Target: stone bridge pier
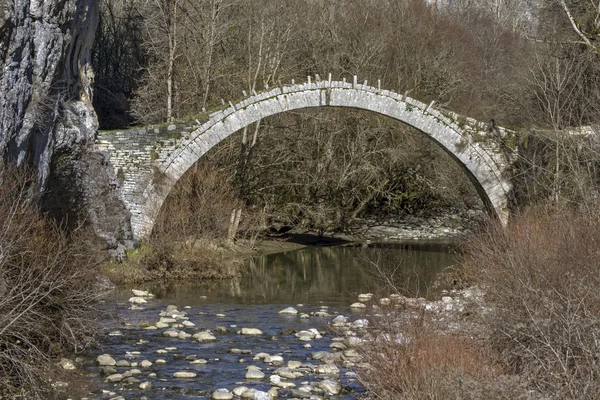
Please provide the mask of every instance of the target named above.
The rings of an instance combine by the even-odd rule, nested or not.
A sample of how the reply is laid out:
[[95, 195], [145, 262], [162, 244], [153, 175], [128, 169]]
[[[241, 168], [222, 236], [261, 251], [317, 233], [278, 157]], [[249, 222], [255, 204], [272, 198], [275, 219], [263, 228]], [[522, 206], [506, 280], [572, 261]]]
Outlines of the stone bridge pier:
[[401, 94], [359, 83], [355, 77], [353, 82], [309, 79], [307, 83], [278, 87], [259, 93], [255, 93], [236, 104], [229, 103], [228, 108], [210, 114], [202, 121], [197, 120], [192, 123], [130, 129], [125, 131], [104, 131], [99, 133], [97, 143], [98, 148], [109, 153], [109, 160], [121, 184], [121, 195], [132, 215], [131, 222], [134, 234], [141, 238], [147, 237], [152, 231], [154, 223], [168, 194], [183, 174], [214, 146], [235, 132], [261, 119], [292, 110], [317, 107], [341, 107], [365, 110], [386, 116], [413, 127], [437, 143], [462, 167], [473, 183], [490, 213], [506, 224], [508, 216], [508, 199], [511, 185], [507, 176], [507, 169], [512, 161], [496, 139], [508, 133], [503, 128], [491, 127], [478, 121], [449, 112], [438, 110], [433, 103], [425, 104]]

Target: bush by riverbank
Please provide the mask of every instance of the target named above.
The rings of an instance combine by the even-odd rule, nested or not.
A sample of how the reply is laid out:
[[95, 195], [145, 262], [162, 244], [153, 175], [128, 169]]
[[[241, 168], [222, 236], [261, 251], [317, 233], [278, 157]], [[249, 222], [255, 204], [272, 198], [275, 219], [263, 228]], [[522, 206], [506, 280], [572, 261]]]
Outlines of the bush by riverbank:
[[41, 215], [31, 199], [30, 188], [35, 176], [6, 165], [0, 172], [0, 398], [51, 398], [50, 376], [57, 370], [54, 362], [59, 355], [80, 351], [91, 343], [95, 329], [95, 305], [101, 296], [98, 282], [98, 255], [93, 237], [82, 228], [67, 235], [57, 224]]
[[[599, 345], [600, 323], [600, 218], [596, 209], [576, 209], [553, 206], [538, 206], [513, 216], [507, 229], [491, 222], [465, 245], [464, 261], [458, 270], [461, 284], [476, 285], [483, 289], [483, 295], [475, 302], [476, 306], [456, 305], [449, 296], [438, 305], [415, 300], [407, 312], [414, 317], [382, 324], [380, 317], [373, 318], [377, 329], [390, 337], [403, 339], [376, 342], [365, 351], [369, 366], [361, 376], [366, 385], [378, 399], [450, 398], [460, 394], [460, 398], [493, 398], [596, 399], [600, 390]], [[494, 384], [500, 377], [506, 384]]]
[[531, 387], [541, 394], [560, 399], [597, 399], [600, 389], [600, 218], [597, 209], [574, 210], [558, 207], [538, 207], [515, 215], [507, 230], [491, 225], [480, 235], [474, 237], [467, 247], [465, 266], [470, 277], [486, 288], [487, 298], [494, 307], [494, 312], [487, 315], [485, 321], [491, 331], [490, 345], [499, 353], [502, 363], [508, 370], [525, 378]]

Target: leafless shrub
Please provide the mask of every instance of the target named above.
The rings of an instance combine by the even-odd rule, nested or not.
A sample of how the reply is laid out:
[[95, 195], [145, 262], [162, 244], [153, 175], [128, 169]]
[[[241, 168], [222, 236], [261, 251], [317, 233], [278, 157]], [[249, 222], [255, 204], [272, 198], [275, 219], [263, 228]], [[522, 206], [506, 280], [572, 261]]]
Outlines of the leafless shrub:
[[597, 210], [576, 211], [555, 207], [540, 207], [515, 215], [507, 230], [495, 225], [489, 225], [487, 230], [469, 243], [466, 264], [473, 280], [485, 286], [490, 300], [495, 304], [496, 312], [490, 315], [489, 323], [493, 330], [492, 343], [500, 354], [504, 363], [512, 372], [520, 374], [528, 380], [530, 385], [551, 398], [588, 399], [597, 398], [600, 388], [599, 352], [600, 348], [600, 222]]
[[489, 352], [473, 340], [455, 335], [440, 333], [423, 321], [421, 316], [414, 325], [397, 324], [398, 320], [378, 322], [375, 328], [381, 332], [374, 341], [362, 349], [364, 359], [368, 361], [368, 367], [359, 370], [359, 379], [376, 399], [394, 400], [413, 399], [479, 399], [483, 393], [489, 394], [500, 389], [493, 387], [493, 383], [501, 374], [501, 370], [494, 362]]
[[79, 351], [89, 345], [92, 339], [95, 311], [93, 306], [99, 298], [97, 286], [97, 253], [90, 237], [81, 231], [72, 232], [68, 237], [54, 223], [40, 215], [37, 208], [30, 200], [27, 187], [35, 181], [34, 175], [6, 165], [0, 172], [0, 396], [13, 396], [19, 394], [28, 398], [48, 398], [46, 379], [53, 357], [65, 352]]

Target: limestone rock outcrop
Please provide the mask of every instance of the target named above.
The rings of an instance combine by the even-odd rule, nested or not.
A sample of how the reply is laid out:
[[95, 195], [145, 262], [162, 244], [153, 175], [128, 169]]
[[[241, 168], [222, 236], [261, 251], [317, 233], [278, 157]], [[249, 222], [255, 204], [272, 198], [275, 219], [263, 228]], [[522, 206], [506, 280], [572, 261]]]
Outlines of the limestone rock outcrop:
[[92, 106], [92, 87], [94, 76], [91, 67], [91, 51], [99, 17], [100, 0], [0, 0], [0, 167], [7, 162], [29, 165], [36, 168], [39, 192], [49, 193], [43, 205], [51, 208], [58, 204], [72, 212], [77, 209], [93, 225], [96, 233], [116, 248], [116, 242], [131, 239], [130, 216], [118, 194], [116, 177], [104, 154], [96, 149], [94, 143], [98, 127], [97, 118]]

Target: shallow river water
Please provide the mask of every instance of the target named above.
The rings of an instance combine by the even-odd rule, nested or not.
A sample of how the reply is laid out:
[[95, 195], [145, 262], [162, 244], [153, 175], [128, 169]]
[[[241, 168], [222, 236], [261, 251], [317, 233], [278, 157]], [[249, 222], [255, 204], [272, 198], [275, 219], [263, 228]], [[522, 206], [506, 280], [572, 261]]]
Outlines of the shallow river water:
[[[318, 373], [315, 367], [323, 363], [315, 353], [321, 351], [332, 352], [331, 345], [335, 334], [331, 327], [331, 320], [341, 314], [353, 320], [361, 318], [363, 311], [349, 308], [360, 293], [370, 292], [384, 296], [390, 292], [376, 292], [383, 286], [380, 269], [394, 276], [398, 282], [425, 297], [435, 292], [430, 285], [435, 274], [456, 261], [450, 246], [437, 244], [414, 244], [384, 248], [368, 247], [314, 247], [288, 252], [257, 257], [248, 261], [239, 279], [214, 282], [181, 282], [162, 285], [155, 284], [138, 287], [156, 294], [137, 310], [132, 310], [128, 300], [132, 295], [130, 289], [118, 288], [107, 307], [116, 307], [116, 314], [103, 322], [108, 332], [102, 338], [102, 348], [90, 357], [85, 369], [99, 385], [98, 398], [164, 399], [210, 398], [216, 389], [225, 388], [230, 391], [240, 386], [267, 392], [272, 386], [270, 376], [281, 366], [286, 367], [290, 361], [298, 361], [300, 376], [281, 380], [294, 384], [296, 388], [279, 389], [279, 398], [301, 398], [299, 388], [317, 384], [325, 379], [341, 383], [340, 394], [332, 395], [312, 391], [313, 398], [354, 399], [363, 391], [351, 368], [345, 368], [343, 363], [337, 365], [341, 371], [332, 375]], [[127, 371], [138, 370], [128, 379], [114, 383], [104, 382], [105, 376], [94, 361], [98, 354], [110, 354], [119, 364], [104, 372], [130, 375]], [[184, 321], [187, 326], [175, 326], [177, 330], [192, 335], [208, 329], [215, 339], [199, 342], [190, 337], [183, 339], [163, 336], [164, 331]], [[185, 313], [185, 318], [167, 323], [171, 326], [153, 329], [162, 317], [171, 317], [165, 311], [170, 305]], [[282, 356], [284, 364], [269, 364], [263, 359], [254, 359], [259, 352]], [[250, 365], [258, 366], [266, 376], [262, 379], [244, 379]], [[320, 335], [310, 340], [301, 340], [293, 333], [316, 328]], [[236, 333], [243, 328], [256, 328], [263, 332], [259, 335], [243, 335]], [[174, 372], [194, 372], [194, 378], [173, 378]], [[278, 312], [288, 307], [294, 307], [299, 314], [285, 315]], [[149, 388], [140, 389], [141, 382], [150, 382]], [[148, 367], [140, 366], [145, 359], [153, 364]]]

